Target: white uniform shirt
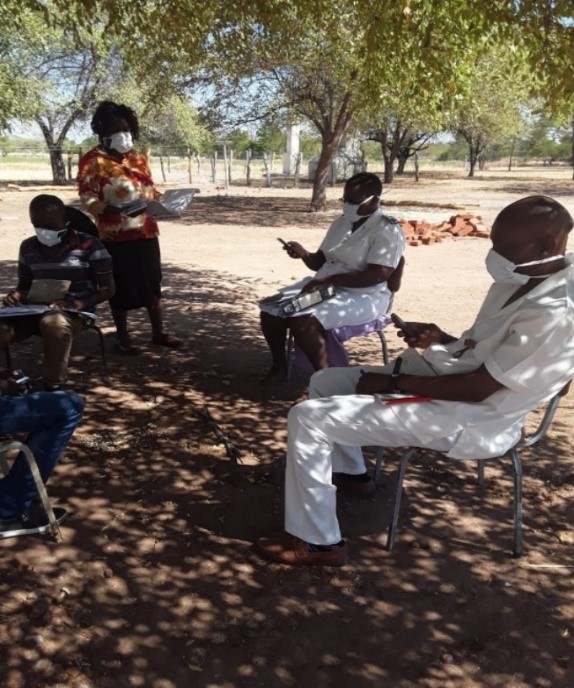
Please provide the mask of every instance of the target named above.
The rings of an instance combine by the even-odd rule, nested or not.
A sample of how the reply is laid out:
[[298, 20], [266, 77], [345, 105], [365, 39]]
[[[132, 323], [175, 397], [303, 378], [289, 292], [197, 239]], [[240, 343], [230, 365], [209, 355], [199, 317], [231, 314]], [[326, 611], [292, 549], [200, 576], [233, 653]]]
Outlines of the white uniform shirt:
[[[490, 289], [472, 327], [461, 335], [460, 339], [447, 345], [433, 345], [427, 348], [423, 355], [439, 374], [469, 373], [484, 364], [489, 373], [505, 387], [479, 403], [437, 401], [392, 407], [399, 419], [425, 444], [435, 438], [455, 435], [456, 439], [448, 455], [455, 458], [486, 458], [501, 455], [518, 441], [525, 416], [558, 393], [574, 376], [574, 265], [570, 264], [567, 268], [548, 277], [523, 297], [503, 307], [518, 287], [510, 284], [496, 283]], [[465, 348], [465, 340], [473, 340], [476, 345], [457, 358], [451, 354]]]
[[[352, 232], [353, 223], [341, 216], [333, 222], [319, 248], [325, 255], [326, 262], [316, 273], [315, 278], [319, 279], [334, 275], [366, 270], [368, 264], [373, 264], [396, 268], [405, 249], [405, 237], [398, 221], [383, 214], [379, 207], [355, 232]], [[356, 288], [364, 294], [390, 293], [386, 281], [369, 287]]]

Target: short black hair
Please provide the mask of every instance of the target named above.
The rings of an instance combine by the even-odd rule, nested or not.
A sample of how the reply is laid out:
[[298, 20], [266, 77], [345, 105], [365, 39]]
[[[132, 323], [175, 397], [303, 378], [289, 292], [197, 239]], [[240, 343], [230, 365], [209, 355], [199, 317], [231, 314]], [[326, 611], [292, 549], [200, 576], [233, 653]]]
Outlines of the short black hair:
[[360, 187], [375, 196], [380, 196], [382, 192], [382, 184], [380, 179], [375, 173], [361, 172], [354, 175], [347, 180], [345, 186], [347, 188], [356, 187]]
[[112, 101], [103, 101], [98, 106], [93, 116], [91, 123], [92, 130], [98, 137], [101, 143], [103, 138], [110, 129], [114, 120], [120, 118], [126, 120], [130, 128], [131, 133], [134, 140], [139, 140], [139, 122], [135, 111], [131, 108], [123, 104], [118, 104]]
[[60, 198], [54, 195], [45, 194], [41, 194], [34, 197], [31, 201], [29, 207], [29, 213], [46, 210], [49, 206], [55, 206], [62, 209], [64, 211], [65, 204]]

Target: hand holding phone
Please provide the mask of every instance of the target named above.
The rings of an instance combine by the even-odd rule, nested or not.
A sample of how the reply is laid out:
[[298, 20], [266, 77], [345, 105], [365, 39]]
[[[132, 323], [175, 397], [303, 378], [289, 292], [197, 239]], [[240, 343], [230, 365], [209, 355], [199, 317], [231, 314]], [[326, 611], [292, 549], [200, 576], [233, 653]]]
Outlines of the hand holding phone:
[[404, 320], [403, 320], [396, 314], [392, 313], [390, 317], [392, 322], [402, 331], [409, 337], [413, 337], [415, 338], [419, 336], [416, 334], [411, 330], [408, 327]]

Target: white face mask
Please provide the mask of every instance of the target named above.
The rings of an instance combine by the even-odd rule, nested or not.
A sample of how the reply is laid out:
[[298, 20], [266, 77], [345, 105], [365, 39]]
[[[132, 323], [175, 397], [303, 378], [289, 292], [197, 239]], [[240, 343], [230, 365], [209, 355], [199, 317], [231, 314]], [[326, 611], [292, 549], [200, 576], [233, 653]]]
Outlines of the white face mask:
[[118, 132], [105, 139], [108, 148], [113, 149], [123, 155], [133, 149], [133, 140], [131, 132]]
[[490, 249], [486, 257], [485, 262], [487, 270], [495, 282], [499, 282], [520, 285], [526, 284], [531, 279], [542, 279], [548, 275], [533, 276], [515, 272], [516, 269], [526, 267], [552, 262], [564, 257], [564, 255], [560, 254], [542, 259], [519, 264], [515, 264], [492, 249]]
[[35, 232], [40, 243], [46, 246], [53, 246], [61, 242], [63, 235], [66, 233], [67, 229], [59, 230], [53, 230], [41, 228], [34, 227]]
[[358, 209], [370, 201], [374, 198], [378, 198], [377, 196], [371, 195], [359, 204], [352, 204], [347, 202], [343, 202], [343, 216], [347, 221], [355, 222], [365, 217], [365, 215], [358, 214]]

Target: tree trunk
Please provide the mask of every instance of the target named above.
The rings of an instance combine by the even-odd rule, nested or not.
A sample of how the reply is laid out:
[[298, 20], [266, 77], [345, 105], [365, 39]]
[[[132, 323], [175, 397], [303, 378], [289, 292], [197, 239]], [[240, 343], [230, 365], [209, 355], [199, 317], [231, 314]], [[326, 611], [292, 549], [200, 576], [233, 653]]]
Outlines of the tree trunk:
[[70, 114], [57, 137], [52, 123], [48, 118], [47, 122], [42, 116], [37, 116], [35, 120], [41, 131], [47, 148], [49, 152], [53, 179], [53, 183], [58, 185], [66, 183], [66, 169], [63, 154], [63, 147], [67, 133], [80, 114], [80, 110], [76, 109]]
[[315, 175], [310, 210], [315, 212], [324, 210], [326, 207], [326, 189], [329, 182], [332, 162], [340, 142], [342, 138], [343, 132], [339, 136], [335, 136], [328, 138], [323, 136], [321, 149]]
[[410, 156], [400, 155], [397, 157], [398, 163], [395, 175], [403, 175], [404, 173], [406, 164]]
[[475, 169], [479, 156], [478, 145], [473, 145], [472, 139], [469, 143], [469, 166], [470, 164], [469, 170], [468, 177], [473, 179], [474, 175]]
[[512, 171], [513, 157], [515, 148], [516, 138], [513, 138], [512, 141], [511, 149], [509, 157], [508, 172]]
[[64, 161], [62, 148], [55, 145], [49, 149], [53, 179], [53, 183], [58, 185], [67, 183], [65, 164]]
[[350, 91], [344, 98], [333, 126], [328, 128], [322, 129], [318, 127], [322, 134], [322, 145], [314, 180], [312, 197], [310, 206], [310, 210], [316, 212], [326, 209], [326, 190], [329, 180], [332, 162], [345, 134], [352, 117], [352, 111], [349, 110], [349, 103], [351, 96]]
[[573, 174], [572, 178], [574, 181], [574, 115], [573, 113], [572, 120], [572, 147], [571, 149], [572, 157], [571, 161], [573, 170]]
[[392, 184], [394, 176], [394, 157], [384, 152], [383, 156], [384, 162], [384, 184]]

